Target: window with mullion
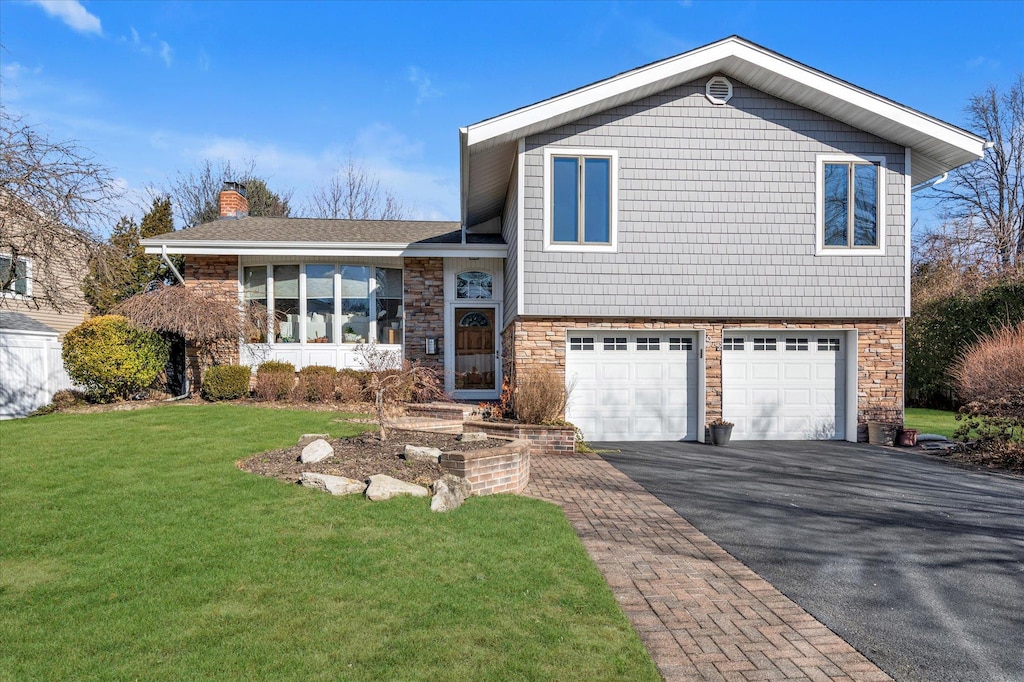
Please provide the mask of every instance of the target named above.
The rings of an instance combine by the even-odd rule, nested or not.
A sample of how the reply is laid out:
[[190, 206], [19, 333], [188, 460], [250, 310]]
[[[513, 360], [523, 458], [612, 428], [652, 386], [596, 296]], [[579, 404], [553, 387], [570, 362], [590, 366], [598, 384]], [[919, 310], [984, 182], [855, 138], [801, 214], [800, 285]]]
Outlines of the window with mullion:
[[612, 161], [607, 157], [569, 156], [552, 156], [552, 242], [564, 244], [609, 244], [611, 240], [611, 181]]
[[823, 246], [827, 248], [873, 248], [878, 246], [879, 204], [878, 188], [879, 176], [879, 165], [874, 163], [854, 162], [825, 162], [824, 166], [823, 233]]

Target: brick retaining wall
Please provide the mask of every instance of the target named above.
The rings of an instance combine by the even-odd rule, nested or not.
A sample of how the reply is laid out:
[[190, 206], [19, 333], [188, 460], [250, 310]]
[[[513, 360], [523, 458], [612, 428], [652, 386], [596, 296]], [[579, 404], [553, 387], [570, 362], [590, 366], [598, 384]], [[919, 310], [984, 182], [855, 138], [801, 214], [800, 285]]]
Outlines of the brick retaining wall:
[[487, 495], [501, 493], [521, 493], [529, 482], [530, 468], [530, 443], [525, 440], [511, 440], [507, 446], [460, 452], [447, 452], [442, 455], [440, 463], [445, 472], [468, 479], [472, 495]]
[[468, 421], [463, 426], [464, 432], [483, 432], [491, 436], [506, 437], [525, 440], [529, 442], [535, 452], [547, 454], [572, 454], [575, 450], [575, 429], [571, 427], [550, 426], [542, 425], [530, 425], [502, 422]]

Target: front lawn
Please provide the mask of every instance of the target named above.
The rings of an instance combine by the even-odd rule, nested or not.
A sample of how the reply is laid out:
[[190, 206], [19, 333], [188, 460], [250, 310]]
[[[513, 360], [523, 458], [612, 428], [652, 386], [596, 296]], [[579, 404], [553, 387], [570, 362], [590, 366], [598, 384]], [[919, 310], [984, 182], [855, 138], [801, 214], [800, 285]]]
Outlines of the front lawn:
[[143, 410], [85, 415], [57, 415], [0, 423], [0, 680], [99, 679], [659, 679], [653, 664], [560, 510], [552, 505], [516, 496], [475, 497], [450, 515], [430, 514], [428, 500], [407, 498], [380, 503], [333, 497], [239, 471], [233, 462], [253, 453], [291, 445], [302, 432], [327, 432], [336, 437], [356, 433], [358, 426], [331, 421], [337, 414], [221, 405], [176, 405]]
[[951, 439], [959, 423], [955, 419], [957, 412], [920, 408], [906, 408], [905, 412], [904, 423], [905, 428], [915, 429], [922, 433], [936, 434], [945, 436]]

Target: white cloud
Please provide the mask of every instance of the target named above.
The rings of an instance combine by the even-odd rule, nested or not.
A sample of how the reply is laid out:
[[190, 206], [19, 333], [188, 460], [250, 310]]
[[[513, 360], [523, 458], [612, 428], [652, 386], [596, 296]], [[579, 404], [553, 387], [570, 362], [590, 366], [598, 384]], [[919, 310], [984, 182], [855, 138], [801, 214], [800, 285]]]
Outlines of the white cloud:
[[992, 69], [996, 69], [1000, 67], [1000, 62], [984, 56], [978, 56], [971, 59], [966, 62], [966, 67], [973, 69], [982, 67]]
[[100, 19], [91, 13], [77, 0], [31, 0], [33, 4], [40, 6], [48, 15], [59, 19], [70, 28], [80, 33], [102, 35], [102, 28]]
[[143, 55], [150, 57], [159, 57], [165, 64], [169, 68], [172, 64], [174, 50], [166, 41], [162, 40], [154, 33], [150, 36], [152, 42], [143, 39], [134, 27], [130, 27], [130, 36], [123, 36], [120, 38], [121, 42], [128, 44], [131, 48]]
[[199, 54], [198, 63], [200, 70], [205, 72], [209, 70], [210, 66], [210, 58], [208, 54], [205, 50], [201, 48]]
[[437, 97], [443, 94], [440, 90], [433, 86], [431, 76], [416, 66], [411, 66], [408, 71], [408, 80], [415, 86], [417, 94], [416, 102], [417, 106], [427, 99]]

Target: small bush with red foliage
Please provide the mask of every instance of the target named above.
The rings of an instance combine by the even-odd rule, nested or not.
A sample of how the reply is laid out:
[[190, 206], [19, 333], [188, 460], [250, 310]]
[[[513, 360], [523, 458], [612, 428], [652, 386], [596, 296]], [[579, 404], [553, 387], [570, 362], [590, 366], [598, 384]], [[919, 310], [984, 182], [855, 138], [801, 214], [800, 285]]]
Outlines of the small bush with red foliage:
[[961, 356], [953, 371], [959, 394], [966, 404], [956, 418], [961, 423], [955, 434], [956, 439], [966, 442], [960, 449], [975, 461], [1014, 470], [1024, 470], [1024, 322], [1014, 327], [1005, 327], [981, 339]]

